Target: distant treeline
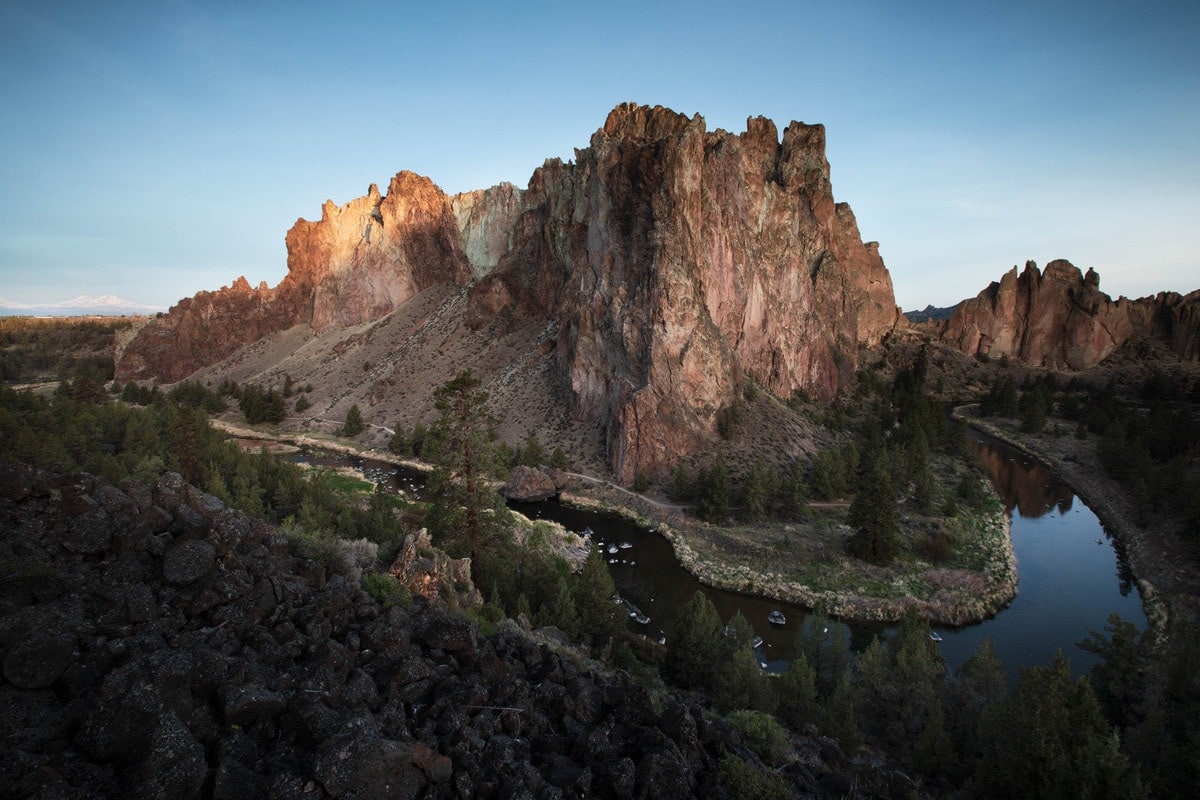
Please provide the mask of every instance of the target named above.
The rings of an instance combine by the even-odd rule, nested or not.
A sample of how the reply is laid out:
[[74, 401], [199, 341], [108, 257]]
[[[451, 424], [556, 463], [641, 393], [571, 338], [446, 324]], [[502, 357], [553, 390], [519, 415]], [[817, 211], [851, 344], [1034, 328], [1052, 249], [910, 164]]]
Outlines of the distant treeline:
[[132, 327], [132, 321], [124, 318], [82, 320], [26, 317], [0, 317], [0, 383], [25, 383], [84, 377], [103, 383], [113, 377], [113, 353], [114, 333]]
[[[1105, 471], [1123, 485], [1129, 498], [1134, 502], [1143, 526], [1162, 514], [1180, 521], [1184, 535], [1200, 546], [1200, 477], [1196, 465], [1200, 458], [1200, 379], [1187, 387], [1157, 371], [1144, 380], [1133, 395], [1121, 396], [1113, 384], [1095, 385], [1076, 380], [1062, 385], [1052, 374], [1027, 381], [1019, 386], [1009, 376], [995, 379], [980, 404], [980, 414], [1019, 420], [1024, 432], [1044, 432], [1050, 424], [1051, 432], [1080, 438], [1099, 437], [1097, 451]], [[1061, 427], [1056, 418], [1074, 423], [1068, 428]]]

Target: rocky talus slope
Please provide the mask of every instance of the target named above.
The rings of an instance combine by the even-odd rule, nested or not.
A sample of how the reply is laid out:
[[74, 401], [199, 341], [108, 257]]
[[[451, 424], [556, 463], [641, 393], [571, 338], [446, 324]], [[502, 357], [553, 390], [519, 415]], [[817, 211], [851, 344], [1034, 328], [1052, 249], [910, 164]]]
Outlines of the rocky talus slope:
[[1100, 290], [1100, 275], [1090, 268], [1085, 274], [1066, 260], [1055, 260], [1041, 271], [1030, 261], [1019, 275], [1016, 266], [975, 298], [961, 302], [948, 320], [923, 323], [943, 342], [969, 355], [1010, 356], [1033, 365], [1056, 369], [1085, 370], [1098, 364], [1127, 342], [1153, 337], [1160, 340], [1181, 359], [1192, 361], [1200, 359], [1200, 291], [1185, 295], [1169, 292], [1134, 300], [1122, 297], [1115, 300]]
[[[554, 158], [534, 172], [525, 191], [509, 185], [448, 197], [428, 179], [402, 171], [382, 195], [373, 184], [367, 195], [339, 207], [327, 201], [318, 222], [299, 220], [287, 235], [288, 274], [278, 287], [252, 289], [243, 279], [215, 293], [201, 292], [140, 332], [118, 359], [117, 379], [177, 380], [291, 326], [306, 326], [318, 334], [382, 319], [435, 286], [471, 287], [466, 308], [456, 322], [493, 338], [524, 328], [550, 332], [536, 346], [554, 361], [554, 379], [569, 401], [572, 418], [602, 429], [609, 468], [623, 481], [664, 471], [715, 438], [720, 415], [737, 401], [749, 380], [786, 399], [797, 391], [828, 400], [856, 367], [859, 347], [875, 345], [894, 328], [907, 324], [894, 301], [891, 279], [873, 242], [864, 244], [849, 206], [833, 201], [823, 126], [792, 122], [780, 133], [770, 119], [751, 118], [743, 134], [706, 130], [704, 119], [656, 107], [620, 104], [570, 164]], [[366, 402], [377, 384], [400, 376], [398, 363], [392, 376], [378, 376], [360, 392]]]
[[[288, 539], [272, 526], [247, 517], [167, 473], [156, 485], [129, 484], [120, 489], [88, 475], [51, 473], [2, 462], [0, 480], [0, 795], [16, 798], [247, 798], [586, 797], [631, 798], [731, 797], [716, 780], [716, 761], [730, 752], [756, 762], [730, 727], [691, 701], [667, 692], [651, 692], [509, 622], [488, 637], [455, 613], [417, 601], [411, 608], [382, 608], [343, 575], [290, 552]], [[856, 785], [884, 795], [912, 788], [901, 774], [849, 764], [829, 740], [797, 738], [795, 762], [782, 771], [799, 796], [843, 795]]]

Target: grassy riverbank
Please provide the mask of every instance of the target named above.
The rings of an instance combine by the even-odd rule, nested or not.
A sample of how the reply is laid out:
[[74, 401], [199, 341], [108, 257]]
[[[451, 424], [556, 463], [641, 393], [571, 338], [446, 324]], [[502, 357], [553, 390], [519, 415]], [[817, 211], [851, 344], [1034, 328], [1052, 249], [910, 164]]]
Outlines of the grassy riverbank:
[[[599, 482], [563, 494], [562, 501], [583, 508], [618, 513], [664, 536], [671, 544], [679, 563], [706, 585], [807, 606], [849, 621], [885, 622], [898, 620], [910, 608], [934, 624], [961, 625], [985, 620], [1009, 603], [1017, 591], [1017, 571], [1006, 514], [988, 486], [988, 498], [982, 510], [964, 510], [951, 517], [906, 517], [907, 545], [902, 556], [888, 566], [876, 566], [846, 555], [846, 541], [850, 534], [844, 504], [824, 504], [804, 523], [718, 526], [704, 523], [649, 498]], [[365, 450], [333, 437], [273, 433], [214, 419], [214, 426], [237, 438], [290, 442], [297, 446], [317, 447], [357, 457], [371, 458], [415, 469], [430, 469], [429, 465], [372, 450]], [[955, 543], [953, 555], [940, 564], [917, 556], [911, 543], [933, 529]]]
[[[937, 566], [914, 555], [911, 550], [886, 568], [848, 557], [844, 548], [851, 529], [844, 523], [845, 509], [826, 509], [804, 523], [751, 526], [712, 526], [678, 513], [664, 514], [659, 504], [635, 499], [604, 486], [591, 486], [563, 496], [563, 501], [577, 506], [617, 513], [664, 536], [671, 544], [678, 562], [703, 583], [718, 588], [800, 604], [849, 621], [897, 621], [909, 608], [935, 624], [960, 625], [984, 620], [1008, 604], [1016, 594], [1017, 573], [1007, 516], [991, 489], [984, 509], [937, 521], [948, 529], [958, 544], [952, 560]], [[912, 520], [922, 525], [935, 524], [932, 520]]]

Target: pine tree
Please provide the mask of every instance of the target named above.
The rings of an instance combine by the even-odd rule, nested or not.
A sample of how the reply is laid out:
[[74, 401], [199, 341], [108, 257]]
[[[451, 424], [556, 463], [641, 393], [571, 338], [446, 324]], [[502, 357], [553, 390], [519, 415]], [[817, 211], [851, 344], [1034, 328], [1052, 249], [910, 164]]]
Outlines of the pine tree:
[[575, 607], [578, 612], [581, 638], [597, 649], [602, 648], [623, 629], [625, 622], [621, 607], [613, 602], [616, 588], [605, 560], [599, 549], [593, 546], [574, 586]]
[[507, 517], [499, 493], [488, 487], [485, 482], [491, 467], [491, 440], [492, 420], [485, 407], [487, 393], [480, 390], [480, 382], [467, 370], [435, 390], [435, 407], [440, 414], [425, 439], [436, 440], [437, 465], [427, 484], [427, 492], [433, 501], [427, 520], [432, 532], [457, 554], [470, 556], [475, 577], [487, 566], [481, 558], [489, 548], [488, 556], [498, 558], [508, 531], [504, 524]]
[[703, 520], [713, 523], [723, 522], [728, 514], [730, 487], [729, 477], [722, 458], [719, 454], [712, 467], [705, 473], [701, 491], [699, 515]]
[[530, 433], [522, 449], [518, 458], [518, 463], [526, 466], [537, 467], [545, 460], [544, 449], [535, 434]]
[[364, 430], [365, 426], [363, 418], [358, 406], [356, 404], [351, 406], [347, 413], [341, 433], [343, 436], [350, 437], [356, 436]]
[[886, 565], [891, 563], [899, 552], [900, 542], [899, 518], [893, 485], [884, 457], [880, 456], [865, 466], [853, 501], [849, 510], [849, 523], [856, 530], [849, 539], [848, 548], [851, 555], [875, 564]]
[[808, 493], [804, 467], [800, 460], [796, 458], [785, 477], [779, 483], [776, 500], [776, 504], [783, 519], [790, 521], [802, 521], [808, 517]]
[[976, 796], [983, 798], [1048, 798], [1081, 797], [1106, 799], [1146, 797], [1146, 792], [1119, 746], [1118, 738], [1104, 719], [1089, 680], [1072, 678], [1068, 662], [1060, 653], [1053, 663], [1024, 670], [1017, 685], [1006, 696], [985, 710], [980, 725], [980, 757], [974, 779]]
[[815, 724], [819, 721], [820, 709], [817, 699], [815, 672], [804, 655], [800, 654], [798, 658], [791, 662], [787, 671], [775, 681], [778, 698], [778, 715], [783, 722], [791, 728], [798, 731], [806, 724]]
[[746, 518], [752, 522], [760, 522], [766, 519], [769, 500], [774, 493], [777, 477], [774, 472], [760, 457], [755, 460], [747, 477], [743, 493], [743, 505]]
[[723, 647], [724, 629], [714, 605], [702, 591], [697, 590], [679, 614], [675, 627], [675, 632], [663, 663], [663, 673], [687, 688], [706, 688], [712, 684], [716, 666], [714, 662]]

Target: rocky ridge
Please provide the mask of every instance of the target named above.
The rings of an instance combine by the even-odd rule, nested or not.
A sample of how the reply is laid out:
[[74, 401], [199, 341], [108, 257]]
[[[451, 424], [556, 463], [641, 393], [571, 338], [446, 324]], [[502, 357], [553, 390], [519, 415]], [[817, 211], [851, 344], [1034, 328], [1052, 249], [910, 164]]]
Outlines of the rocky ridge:
[[664, 470], [713, 439], [719, 415], [737, 401], [746, 382], [754, 382], [784, 398], [797, 391], [828, 400], [856, 366], [858, 347], [874, 345], [905, 320], [894, 302], [891, 280], [874, 243], [863, 243], [850, 207], [833, 201], [823, 126], [792, 122], [781, 134], [767, 118], [751, 118], [743, 134], [706, 130], [704, 120], [657, 107], [619, 105], [570, 164], [553, 159], [534, 172], [525, 191], [506, 185], [448, 198], [427, 179], [402, 171], [383, 197], [373, 185], [366, 196], [339, 207], [328, 201], [318, 222], [298, 221], [287, 235], [289, 274], [278, 287], [251, 289], [242, 278], [232, 287], [186, 300], [144, 329], [125, 349], [117, 366], [117, 379], [178, 380], [270, 334], [300, 324], [319, 332], [378, 320], [436, 284], [471, 287], [463, 323], [476, 330], [534, 324], [556, 331], [556, 338], [538, 343], [551, 351], [558, 382], [569, 395], [572, 419], [602, 428], [610, 469], [623, 481]]
[[923, 323], [944, 343], [969, 355], [1009, 356], [1033, 365], [1056, 369], [1083, 370], [1099, 364], [1127, 342], [1154, 337], [1163, 341], [1181, 360], [1200, 360], [1200, 290], [1184, 296], [1169, 291], [1133, 301], [1123, 297], [1113, 300], [1099, 289], [1100, 275], [1090, 268], [1085, 274], [1066, 260], [1054, 260], [1041, 271], [1031, 260], [1019, 274], [1016, 266], [973, 299], [962, 302], [947, 321]]
[[[730, 727], [685, 697], [649, 691], [509, 622], [488, 637], [455, 613], [419, 600], [409, 608], [379, 606], [346, 575], [293, 552], [285, 535], [167, 474], [156, 484], [127, 484], [120, 489], [89, 475], [56, 473], [0, 462], [0, 560], [5, 577], [0, 594], [0, 783], [13, 798], [167, 798], [572, 797], [643, 798], [730, 797], [716, 778], [716, 761], [729, 753], [758, 764]], [[842, 795], [856, 785], [881, 797], [913, 788], [903, 775], [847, 761], [829, 739], [795, 738], [795, 760], [781, 772], [800, 795]]]

